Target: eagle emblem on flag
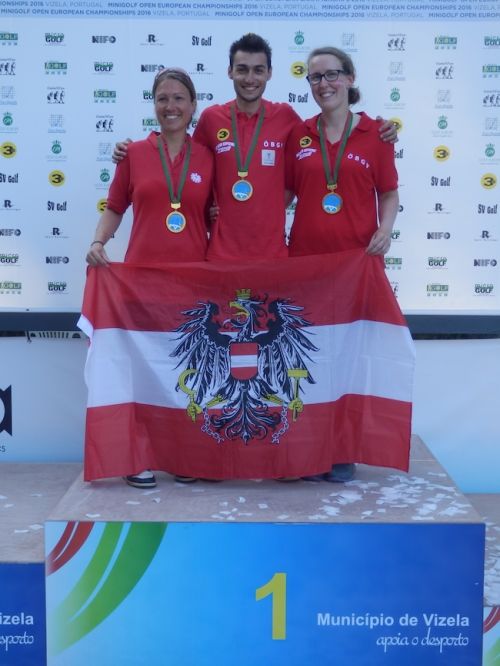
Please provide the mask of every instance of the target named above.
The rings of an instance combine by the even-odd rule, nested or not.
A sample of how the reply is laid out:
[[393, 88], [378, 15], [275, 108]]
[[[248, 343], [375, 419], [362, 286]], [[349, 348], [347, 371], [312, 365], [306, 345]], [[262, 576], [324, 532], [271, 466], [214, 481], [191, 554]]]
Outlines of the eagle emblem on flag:
[[[272, 433], [270, 441], [276, 445], [289, 427], [288, 411], [292, 412], [292, 421], [296, 420], [304, 407], [301, 396], [304, 392], [304, 385], [315, 383], [308, 366], [314, 362], [310, 353], [319, 351], [310, 339], [314, 333], [305, 329], [314, 325], [303, 316], [304, 308], [285, 298], [252, 297], [251, 290], [241, 289], [236, 292], [236, 298], [228, 303], [228, 317], [221, 314], [219, 305], [211, 301], [199, 302], [192, 308], [181, 312], [186, 320], [173, 331], [178, 334], [171, 356], [178, 359], [177, 369], [181, 370], [175, 389], [186, 394], [188, 415], [194, 422], [201, 414], [203, 419], [202, 431], [219, 442], [240, 439], [246, 444], [255, 439], [262, 440]], [[217, 413], [209, 414], [209, 408], [217, 409]]]

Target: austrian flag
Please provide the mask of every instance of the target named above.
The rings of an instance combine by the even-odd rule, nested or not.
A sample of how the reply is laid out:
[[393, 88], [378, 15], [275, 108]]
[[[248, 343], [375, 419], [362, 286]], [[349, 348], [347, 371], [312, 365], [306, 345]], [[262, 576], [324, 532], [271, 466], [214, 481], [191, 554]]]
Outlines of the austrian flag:
[[311, 475], [329, 470], [337, 462], [356, 462], [408, 470], [414, 352], [412, 340], [387, 279], [381, 257], [368, 256], [362, 249], [334, 254], [293, 258], [258, 264], [173, 263], [148, 267], [125, 263], [89, 269], [80, 326], [91, 338], [86, 368], [88, 391], [84, 475], [86, 480], [132, 474], [147, 469], [203, 478], [269, 478]]

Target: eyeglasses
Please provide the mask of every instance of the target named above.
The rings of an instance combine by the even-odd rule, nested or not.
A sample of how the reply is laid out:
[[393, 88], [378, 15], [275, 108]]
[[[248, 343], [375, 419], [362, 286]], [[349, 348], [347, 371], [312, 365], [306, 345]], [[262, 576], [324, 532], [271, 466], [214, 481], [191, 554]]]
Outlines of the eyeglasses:
[[344, 70], [338, 69], [334, 69], [332, 70], [328, 70], [322, 74], [318, 73], [311, 74], [306, 77], [310, 85], [314, 86], [319, 84], [324, 77], [327, 82], [334, 82], [338, 80], [340, 74], [345, 74]]

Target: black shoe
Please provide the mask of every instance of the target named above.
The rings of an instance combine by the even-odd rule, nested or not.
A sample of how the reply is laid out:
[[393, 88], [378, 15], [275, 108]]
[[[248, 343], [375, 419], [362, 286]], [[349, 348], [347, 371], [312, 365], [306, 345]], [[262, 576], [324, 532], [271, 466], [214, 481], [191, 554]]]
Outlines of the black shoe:
[[154, 474], [150, 470], [146, 470], [136, 475], [129, 475], [124, 477], [124, 479], [128, 485], [138, 488], [152, 488], [156, 487], [156, 480]]
[[325, 480], [326, 474], [324, 473], [322, 474], [313, 475], [301, 477], [303, 481], [312, 482], [320, 482], [324, 480]]
[[355, 474], [356, 466], [354, 463], [342, 463], [333, 465], [331, 471], [324, 475], [324, 479], [329, 482], [336, 483], [344, 483], [350, 481], [354, 478]]
[[179, 483], [186, 484], [193, 483], [199, 480], [195, 477], [178, 475], [174, 475], [174, 480]]

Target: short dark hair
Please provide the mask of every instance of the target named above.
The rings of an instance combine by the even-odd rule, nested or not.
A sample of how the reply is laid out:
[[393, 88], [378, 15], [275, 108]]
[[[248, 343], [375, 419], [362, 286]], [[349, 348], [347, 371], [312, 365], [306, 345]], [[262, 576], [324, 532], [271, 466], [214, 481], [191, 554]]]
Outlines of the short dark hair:
[[[343, 72], [347, 75], [352, 76], [355, 81], [356, 73], [352, 58], [345, 52], [335, 47], [331, 47], [327, 46], [314, 49], [309, 55], [307, 61], [308, 67], [310, 62], [315, 57], [321, 55], [331, 55], [337, 58], [341, 63]], [[357, 103], [361, 98], [361, 94], [358, 87], [351, 87], [348, 91], [348, 101], [349, 105]]]
[[186, 71], [180, 68], [169, 67], [161, 70], [156, 74], [153, 85], [152, 92], [153, 99], [154, 101], [158, 86], [164, 79], [173, 79], [184, 85], [187, 89], [189, 93], [191, 101], [195, 103], [197, 98], [195, 88], [192, 80]]
[[271, 69], [271, 59], [272, 53], [270, 45], [265, 39], [254, 33], [247, 33], [238, 40], [231, 44], [229, 52], [229, 60], [230, 68], [233, 68], [234, 56], [238, 50], [248, 53], [265, 53], [267, 61], [268, 68]]

